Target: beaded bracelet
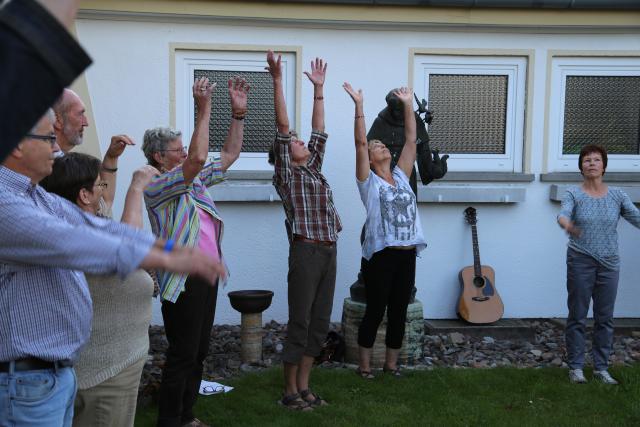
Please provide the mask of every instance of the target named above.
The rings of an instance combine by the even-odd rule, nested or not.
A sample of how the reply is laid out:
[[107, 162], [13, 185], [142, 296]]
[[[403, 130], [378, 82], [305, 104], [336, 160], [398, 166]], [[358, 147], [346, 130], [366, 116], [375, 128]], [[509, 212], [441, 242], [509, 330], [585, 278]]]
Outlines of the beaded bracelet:
[[354, 118], [357, 119], [366, 117], [363, 115], [356, 115]]
[[322, 96], [314, 96], [314, 100], [322, 100], [325, 98]]

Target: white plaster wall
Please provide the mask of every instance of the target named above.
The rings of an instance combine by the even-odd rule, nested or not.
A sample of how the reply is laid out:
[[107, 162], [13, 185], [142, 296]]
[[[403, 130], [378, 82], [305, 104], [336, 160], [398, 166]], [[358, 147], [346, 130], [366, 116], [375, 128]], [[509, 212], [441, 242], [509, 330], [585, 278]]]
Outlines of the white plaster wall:
[[[169, 124], [169, 42], [224, 44], [296, 45], [302, 47], [304, 69], [315, 56], [322, 56], [329, 64], [325, 92], [327, 130], [330, 135], [323, 169], [334, 191], [335, 202], [344, 224], [338, 248], [339, 257], [333, 319], [341, 319], [342, 304], [359, 269], [359, 232], [365, 215], [354, 182], [354, 154], [352, 138], [353, 104], [340, 87], [344, 80], [364, 89], [367, 125], [384, 106], [384, 97], [390, 88], [407, 84], [409, 48], [535, 49], [533, 108], [532, 134], [533, 142], [532, 173], [542, 172], [547, 49], [638, 50], [640, 46], [638, 35], [592, 35], [444, 32], [380, 31], [259, 27], [128, 22], [99, 20], [80, 20], [77, 26], [80, 39], [96, 62], [88, 71], [88, 81], [102, 152], [106, 149], [110, 135], [123, 132], [134, 137], [139, 146], [124, 153], [120, 165], [120, 180], [116, 203], [117, 214], [123, 204], [126, 182], [135, 168], [145, 163], [140, 147], [144, 130], [152, 126]], [[493, 265], [496, 272], [496, 286], [505, 304], [505, 317], [553, 317], [566, 315], [565, 264], [566, 239], [554, 220], [560, 206], [549, 201], [547, 184], [535, 181], [522, 184], [527, 189], [526, 202], [515, 204], [477, 204], [482, 263]], [[216, 323], [239, 323], [239, 315], [230, 307], [226, 294], [229, 290], [255, 288], [270, 289], [275, 292], [273, 304], [264, 314], [264, 320], [287, 321], [286, 279], [288, 247], [285, 236], [282, 206], [277, 203], [219, 203], [226, 227], [223, 246], [231, 271], [230, 285], [219, 293]], [[457, 274], [462, 267], [472, 263], [470, 230], [461, 213], [468, 204], [420, 204], [419, 211], [429, 245], [417, 262], [418, 299], [422, 300], [427, 318], [453, 318], [459, 289]], [[615, 315], [623, 317], [640, 317], [638, 282], [640, 264], [637, 260], [639, 231], [625, 223], [619, 226], [622, 271]], [[301, 122], [303, 135], [309, 135], [312, 89], [303, 76]], [[153, 322], [162, 323], [157, 306]]]

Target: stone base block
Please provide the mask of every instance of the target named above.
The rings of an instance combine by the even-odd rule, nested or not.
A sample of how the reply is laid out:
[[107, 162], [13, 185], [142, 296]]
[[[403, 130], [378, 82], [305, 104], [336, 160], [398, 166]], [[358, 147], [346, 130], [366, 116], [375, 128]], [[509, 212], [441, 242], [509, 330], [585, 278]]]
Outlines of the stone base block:
[[[423, 307], [420, 301], [416, 300], [408, 306], [405, 334], [402, 347], [399, 356], [399, 363], [411, 365], [416, 361], [421, 359], [423, 355], [424, 321], [423, 314]], [[359, 326], [364, 315], [366, 304], [353, 301], [351, 298], [345, 298], [343, 306], [342, 325], [346, 347], [345, 358], [346, 363], [358, 364], [358, 344], [357, 339]], [[381, 368], [385, 359], [385, 343], [387, 319], [386, 313], [378, 329], [372, 353], [372, 367]]]

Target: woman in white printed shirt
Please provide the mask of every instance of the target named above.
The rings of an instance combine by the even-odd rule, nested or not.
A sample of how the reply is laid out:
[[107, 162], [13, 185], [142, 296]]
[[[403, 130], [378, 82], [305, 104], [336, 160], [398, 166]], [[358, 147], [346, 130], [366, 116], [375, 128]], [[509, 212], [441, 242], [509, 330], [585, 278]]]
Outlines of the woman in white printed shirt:
[[373, 378], [370, 366], [371, 353], [378, 328], [387, 310], [386, 353], [383, 371], [400, 377], [397, 361], [404, 335], [407, 310], [414, 281], [416, 256], [426, 246], [418, 213], [416, 197], [408, 183], [416, 157], [416, 123], [412, 106], [412, 94], [406, 86], [393, 92], [403, 102], [405, 121], [405, 145], [395, 168], [391, 169], [391, 154], [382, 142], [375, 140], [367, 141], [366, 137], [362, 90], [355, 91], [348, 82], [342, 85], [355, 103], [354, 133], [356, 150], [356, 175], [358, 188], [367, 213], [365, 228], [365, 238], [362, 248], [363, 257], [369, 261], [363, 271], [367, 306], [358, 334], [359, 354], [359, 366], [357, 373], [366, 380]]

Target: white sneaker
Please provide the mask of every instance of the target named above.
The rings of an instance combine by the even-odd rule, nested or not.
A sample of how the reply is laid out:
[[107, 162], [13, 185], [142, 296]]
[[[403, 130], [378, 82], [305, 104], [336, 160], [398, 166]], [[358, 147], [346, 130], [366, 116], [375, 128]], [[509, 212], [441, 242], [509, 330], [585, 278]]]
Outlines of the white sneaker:
[[611, 376], [607, 370], [603, 370], [599, 371], [594, 371], [593, 373], [594, 379], [595, 379], [605, 384], [614, 385], [618, 385], [619, 383], [618, 381]]
[[587, 382], [582, 369], [578, 368], [579, 369], [575, 369], [569, 370], [569, 379], [571, 383], [578, 384], [582, 384]]

